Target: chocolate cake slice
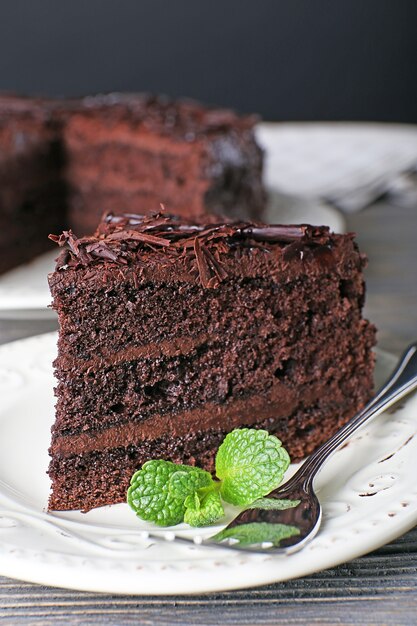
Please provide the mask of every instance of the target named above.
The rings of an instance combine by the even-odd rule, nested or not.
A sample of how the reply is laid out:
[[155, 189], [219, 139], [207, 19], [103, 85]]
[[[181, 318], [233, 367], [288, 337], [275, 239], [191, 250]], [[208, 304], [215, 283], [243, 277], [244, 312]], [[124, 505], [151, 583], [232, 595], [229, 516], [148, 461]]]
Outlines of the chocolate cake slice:
[[196, 225], [179, 218], [161, 214], [149, 217], [108, 215], [93, 236], [78, 238], [69, 231], [52, 238], [64, 248], [49, 282], [60, 325], [56, 365], [56, 420], [52, 430], [50, 473], [52, 488], [49, 509], [83, 509], [123, 501], [132, 473], [150, 458], [162, 458], [212, 469], [215, 452], [226, 433], [239, 426], [262, 427], [279, 436], [295, 461], [310, 453], [353, 415], [368, 400], [372, 389], [374, 327], [362, 318], [364, 256], [360, 254], [352, 236], [332, 234], [326, 227], [298, 226], [267, 226], [251, 223]]
[[66, 188], [63, 176], [63, 157], [59, 131], [59, 123], [53, 118], [53, 103], [48, 100], [19, 98], [11, 95], [1, 95], [0, 100], [0, 274], [18, 264], [26, 261], [52, 247], [44, 235], [62, 229], [65, 225], [65, 206]]

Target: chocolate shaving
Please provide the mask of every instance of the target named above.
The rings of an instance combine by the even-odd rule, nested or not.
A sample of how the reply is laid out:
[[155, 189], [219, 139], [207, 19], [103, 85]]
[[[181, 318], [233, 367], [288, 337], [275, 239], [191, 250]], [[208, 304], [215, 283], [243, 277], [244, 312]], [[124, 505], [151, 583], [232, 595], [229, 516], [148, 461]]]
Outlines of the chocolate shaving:
[[245, 227], [240, 230], [243, 236], [248, 236], [256, 241], [266, 242], [270, 241], [273, 242], [278, 241], [285, 242], [289, 242], [311, 236], [312, 234], [312, 227], [308, 225], [272, 225], [259, 227], [255, 226]]
[[65, 245], [67, 241], [67, 239], [64, 234], [58, 235], [50, 234], [49, 233], [48, 238], [59, 246], [61, 247]]
[[208, 287], [210, 282], [210, 270], [207, 261], [204, 248], [201, 244], [200, 240], [197, 236], [194, 241], [194, 251], [198, 269], [201, 283], [203, 287]]
[[108, 241], [127, 240], [133, 240], [158, 246], [166, 246], [170, 245], [170, 240], [166, 238], [157, 237], [146, 233], [130, 230], [123, 230], [112, 234], [107, 237]]
[[220, 262], [212, 253], [208, 247], [204, 247], [204, 252], [206, 256], [208, 262], [214, 271], [220, 283], [229, 275], [224, 267]]
[[86, 252], [92, 254], [94, 256], [115, 261], [118, 259], [118, 255], [109, 247], [103, 242], [96, 242], [86, 245]]

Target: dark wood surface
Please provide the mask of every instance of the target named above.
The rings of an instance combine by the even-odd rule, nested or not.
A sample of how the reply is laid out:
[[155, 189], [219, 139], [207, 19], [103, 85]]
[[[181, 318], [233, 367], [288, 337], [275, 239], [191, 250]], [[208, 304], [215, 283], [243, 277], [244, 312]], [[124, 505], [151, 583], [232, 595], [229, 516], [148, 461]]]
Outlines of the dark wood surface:
[[[417, 527], [394, 542], [370, 554], [333, 569], [304, 578], [254, 589], [193, 596], [162, 597], [116, 596], [77, 592], [41, 586], [0, 577], [0, 620], [1, 624], [116, 624], [153, 624], [157, 625], [186, 624], [206, 625], [231, 624], [258, 625], [287, 624], [326, 624], [417, 625]], [[385, 203], [379, 203], [347, 219], [349, 229], [357, 232], [361, 248], [369, 257], [367, 276], [368, 292], [366, 313], [379, 328], [379, 346], [398, 355], [417, 335], [417, 207], [405, 208]], [[51, 330], [55, 327], [54, 321], [0, 320], [0, 343]]]

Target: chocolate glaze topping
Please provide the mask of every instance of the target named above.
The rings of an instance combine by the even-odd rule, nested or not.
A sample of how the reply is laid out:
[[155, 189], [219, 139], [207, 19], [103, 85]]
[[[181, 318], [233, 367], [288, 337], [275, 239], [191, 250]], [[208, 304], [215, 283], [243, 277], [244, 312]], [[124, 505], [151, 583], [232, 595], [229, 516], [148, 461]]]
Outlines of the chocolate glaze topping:
[[111, 262], [121, 265], [127, 265], [133, 262], [144, 261], [151, 256], [156, 257], [160, 263], [171, 263], [178, 259], [193, 259], [196, 263], [201, 283], [205, 287], [215, 287], [229, 275], [223, 261], [227, 252], [238, 247], [251, 248], [259, 248], [268, 253], [273, 245], [288, 248], [287, 254], [291, 255], [296, 250], [297, 255], [303, 248], [320, 246], [329, 249], [332, 237], [327, 226], [295, 225], [267, 225], [249, 222], [215, 223], [206, 225], [189, 223], [182, 218], [161, 212], [150, 216], [126, 214], [116, 216], [112, 214], [105, 215], [94, 236], [78, 238], [69, 230], [59, 235], [49, 235], [50, 239], [65, 249], [57, 261], [57, 270], [87, 266], [105, 262]]

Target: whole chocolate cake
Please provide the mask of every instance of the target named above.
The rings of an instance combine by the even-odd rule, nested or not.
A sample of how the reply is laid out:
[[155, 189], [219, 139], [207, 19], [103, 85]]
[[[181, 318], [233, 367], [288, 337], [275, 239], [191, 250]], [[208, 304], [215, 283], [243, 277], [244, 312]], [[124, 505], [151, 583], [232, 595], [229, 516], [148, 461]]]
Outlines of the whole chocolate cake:
[[215, 215], [244, 218], [261, 216], [265, 198], [262, 182], [262, 152], [256, 143], [254, 135], [255, 116], [240, 116], [229, 110], [208, 108], [191, 101], [176, 101], [144, 94], [111, 94], [75, 100], [45, 100], [0, 95], [0, 273], [28, 259], [48, 248], [47, 234], [71, 227], [81, 234], [92, 234], [103, 212], [108, 209], [146, 213], [165, 203], [172, 210], [197, 220], [208, 221]]
[[344, 424], [369, 398], [372, 390], [374, 327], [362, 318], [364, 286], [362, 271], [365, 261], [351, 235], [333, 235], [326, 227], [300, 226], [272, 226], [250, 223], [196, 225], [183, 219], [160, 214], [149, 217], [107, 215], [94, 236], [78, 238], [69, 231], [52, 238], [64, 248], [49, 282], [60, 325], [56, 371], [56, 420], [52, 433], [50, 473], [52, 488], [49, 509], [84, 509], [124, 501], [131, 474], [150, 458], [162, 458], [212, 469], [215, 452], [224, 435], [239, 426], [263, 427], [279, 436], [295, 461], [303, 458]]

